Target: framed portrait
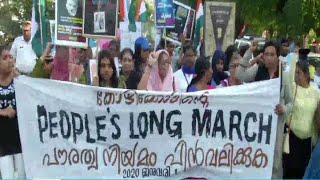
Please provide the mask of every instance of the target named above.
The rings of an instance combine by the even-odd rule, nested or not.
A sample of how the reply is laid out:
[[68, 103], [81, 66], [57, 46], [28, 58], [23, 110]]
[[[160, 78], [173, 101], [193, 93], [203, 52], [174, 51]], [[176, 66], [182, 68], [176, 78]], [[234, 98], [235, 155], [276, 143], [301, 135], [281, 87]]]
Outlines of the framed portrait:
[[88, 39], [82, 36], [83, 32], [82, 30], [83, 22], [83, 16], [82, 12], [83, 6], [83, 1], [81, 0], [56, 0], [55, 23], [55, 43], [56, 45], [67, 46], [72, 47], [87, 48], [88, 44]]
[[191, 7], [176, 1], [173, 1], [173, 14], [175, 18], [175, 25], [173, 29], [166, 29], [166, 32], [164, 38], [176, 44], [181, 45], [180, 38], [179, 40], [180, 33], [184, 35], [186, 40], [191, 40], [192, 37], [193, 27], [194, 29], [195, 12]]
[[83, 17], [84, 15], [83, 25], [82, 30], [83, 28], [83, 36], [93, 38], [112, 38], [116, 37], [116, 33], [118, 25], [117, 23], [118, 21], [118, 0], [83, 0], [84, 7], [83, 10]]

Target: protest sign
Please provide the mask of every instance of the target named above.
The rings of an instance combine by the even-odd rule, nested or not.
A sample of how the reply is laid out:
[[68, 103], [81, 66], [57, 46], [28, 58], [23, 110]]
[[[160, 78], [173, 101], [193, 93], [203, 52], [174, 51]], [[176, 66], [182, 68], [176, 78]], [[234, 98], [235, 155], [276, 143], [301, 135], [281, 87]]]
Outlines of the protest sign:
[[278, 79], [207, 91], [192, 93], [168, 93], [127, 90], [93, 87], [70, 83], [19, 76], [15, 82], [19, 126], [26, 172], [28, 178], [58, 178], [62, 179], [111, 178], [158, 178], [170, 177], [177, 179], [189, 177], [224, 178], [245, 179], [250, 178], [259, 179], [271, 179], [278, 117], [274, 113], [274, 106], [279, 103], [280, 91], [280, 80]]
[[235, 19], [236, 3], [232, 2], [207, 1], [205, 3], [205, 26], [204, 31], [205, 38], [204, 38], [206, 46], [205, 47], [205, 52], [206, 56], [212, 56], [215, 49], [225, 50], [229, 45], [234, 43], [235, 25]]
[[97, 77], [98, 77], [97, 68], [97, 60], [95, 59], [90, 59], [89, 63], [90, 73], [90, 82], [94, 82], [94, 78]]
[[136, 32], [130, 32], [128, 26], [129, 26], [129, 22], [120, 22], [121, 35], [120, 39], [121, 37], [120, 45], [121, 51], [125, 48], [131, 48], [132, 50], [136, 49], [134, 47], [136, 39], [140, 37], [141, 37], [142, 33], [141, 32], [141, 22], [136, 22], [136, 28], [137, 26]]
[[162, 28], [166, 27], [167, 28], [171, 28], [175, 27], [175, 19], [173, 13], [173, 0], [157, 0], [155, 1], [156, 13], [156, 27], [158, 28]]
[[185, 31], [184, 35], [185, 33], [185, 37], [187, 40], [191, 40], [193, 35], [194, 24], [195, 20], [195, 10], [191, 9], [190, 10], [188, 16], [186, 27]]
[[175, 21], [175, 25], [174, 29], [168, 29], [167, 28], [166, 33], [164, 38], [177, 44], [181, 45], [181, 41], [180, 41], [179, 37], [182, 33], [184, 35], [186, 40], [191, 40], [192, 36], [192, 33], [194, 25], [195, 11], [188, 6], [179, 2], [175, 1], [173, 1], [173, 6]]
[[116, 33], [118, 17], [118, 0], [84, 0], [84, 19], [83, 28], [84, 36], [94, 38], [114, 38], [116, 37]]
[[87, 47], [87, 42], [88, 42], [87, 38], [83, 37], [82, 34], [83, 16], [82, 12], [83, 2], [79, 0], [56, 0], [56, 6], [55, 17], [56, 21], [55, 26], [56, 39], [55, 43], [56, 45], [76, 47], [85, 48]]

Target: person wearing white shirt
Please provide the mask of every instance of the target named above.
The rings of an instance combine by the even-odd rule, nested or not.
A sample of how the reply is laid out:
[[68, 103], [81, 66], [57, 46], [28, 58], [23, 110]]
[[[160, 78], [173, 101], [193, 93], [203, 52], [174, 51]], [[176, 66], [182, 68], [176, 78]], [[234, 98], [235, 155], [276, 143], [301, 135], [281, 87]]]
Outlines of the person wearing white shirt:
[[35, 67], [37, 57], [35, 53], [32, 48], [31, 31], [31, 21], [26, 21], [28, 22], [24, 22], [22, 26], [23, 36], [20, 36], [15, 39], [11, 48], [10, 53], [15, 59], [16, 61], [16, 67], [18, 71], [22, 74], [28, 75], [33, 71], [34, 65]]
[[178, 79], [180, 90], [180, 92], [186, 92], [189, 85], [195, 74], [195, 71], [194, 66], [196, 61], [197, 53], [196, 49], [191, 46], [187, 46], [183, 48], [183, 56], [182, 61], [183, 65], [182, 68], [175, 72], [174, 75], [175, 78]]

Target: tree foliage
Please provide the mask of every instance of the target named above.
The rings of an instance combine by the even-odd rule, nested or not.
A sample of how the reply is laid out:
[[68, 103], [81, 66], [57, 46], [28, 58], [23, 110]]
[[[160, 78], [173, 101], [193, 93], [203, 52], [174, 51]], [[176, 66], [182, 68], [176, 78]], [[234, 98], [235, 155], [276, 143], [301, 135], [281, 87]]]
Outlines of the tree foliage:
[[[1, 16], [0, 21], [0, 45], [9, 45], [13, 41], [15, 37], [21, 35], [21, 22], [28, 20], [31, 20], [32, 12], [33, 0], [3, 0], [1, 1], [0, 2], [0, 12]], [[54, 18], [54, 0], [46, 0], [47, 6], [47, 18], [52, 19]]]
[[[229, 0], [237, 3], [236, 24], [236, 33], [239, 33], [243, 25], [246, 23], [250, 34], [256, 35], [260, 36], [267, 29], [273, 38], [284, 37], [300, 37], [309, 33], [312, 28], [316, 35], [320, 35], [320, 0]], [[0, 21], [0, 45], [6, 44], [13, 41], [13, 39], [21, 34], [20, 25], [22, 21], [29, 20], [31, 19], [32, 5], [32, 0], [0, 0], [0, 12], [1, 16]], [[55, 0], [46, 0], [47, 4], [47, 19], [54, 19], [54, 4]], [[177, 0], [180, 2], [190, 6], [195, 9], [196, 8], [197, 0]], [[203, 0], [203, 2], [209, 1], [211, 0]]]

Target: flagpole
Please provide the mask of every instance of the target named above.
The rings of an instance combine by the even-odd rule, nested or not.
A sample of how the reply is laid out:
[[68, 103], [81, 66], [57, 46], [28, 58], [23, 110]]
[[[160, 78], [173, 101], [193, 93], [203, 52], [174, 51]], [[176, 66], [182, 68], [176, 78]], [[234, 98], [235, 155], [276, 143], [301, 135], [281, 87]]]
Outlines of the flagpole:
[[41, 52], [43, 52], [43, 41], [42, 26], [42, 17], [41, 6], [41, 2], [40, 1], [42, 0], [38, 0], [38, 5], [39, 19], [40, 23], [39, 21], [40, 25], [40, 31], [41, 45]]
[[164, 37], [165, 41], [165, 51], [167, 49], [167, 45], [166, 32], [166, 17], [165, 15], [165, 19], [164, 30], [164, 35], [165, 39]]

